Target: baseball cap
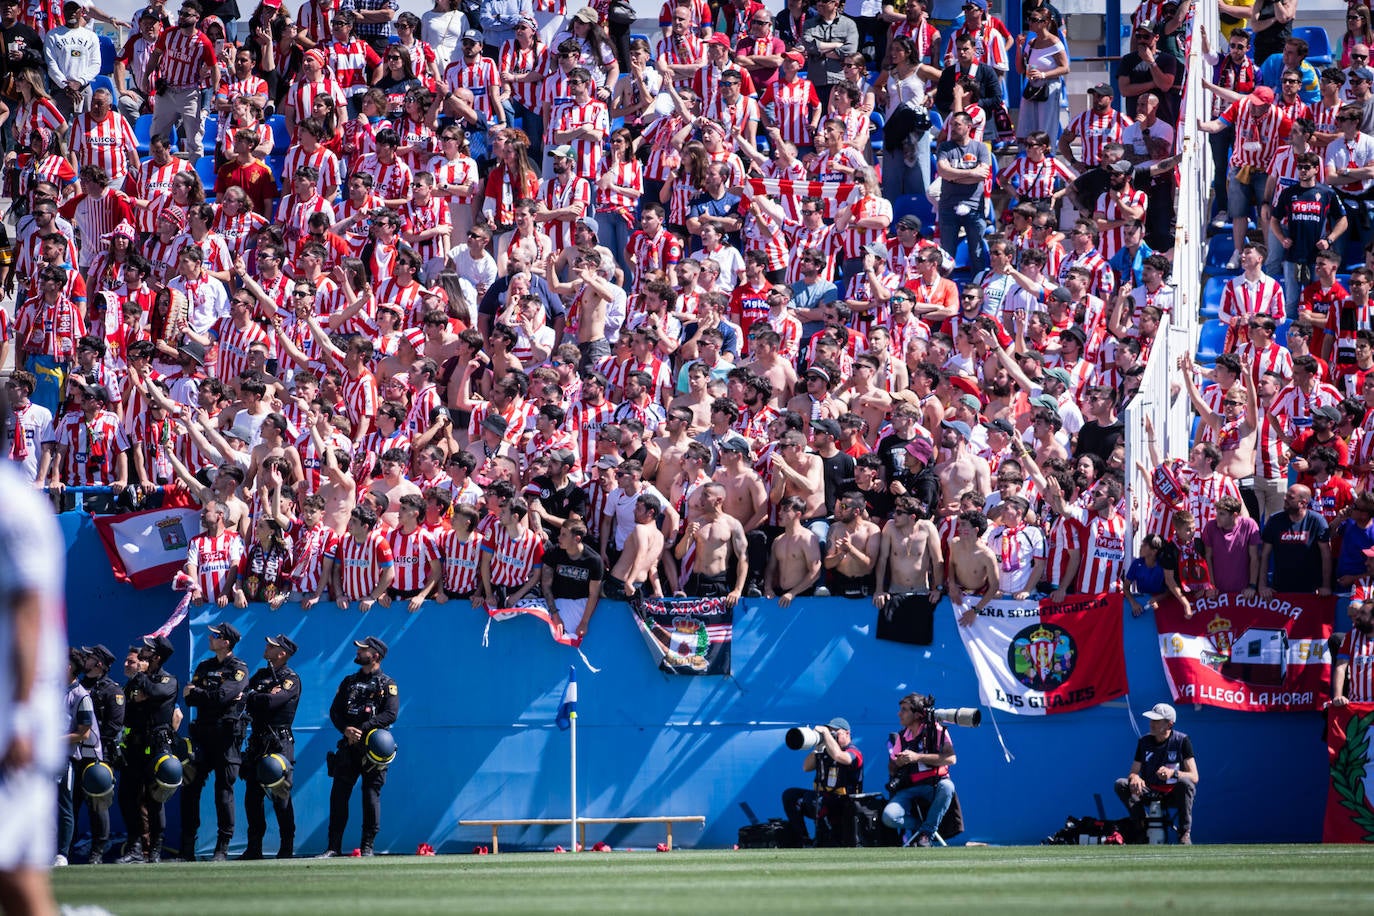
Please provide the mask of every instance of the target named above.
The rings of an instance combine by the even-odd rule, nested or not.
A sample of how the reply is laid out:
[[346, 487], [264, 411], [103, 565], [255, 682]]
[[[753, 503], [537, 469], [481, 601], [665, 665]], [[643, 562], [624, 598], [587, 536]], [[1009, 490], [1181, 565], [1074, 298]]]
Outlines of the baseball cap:
[[1092, 85], [1088, 88], [1087, 93], [1102, 96], [1113, 96], [1113, 91], [1110, 85], [1104, 82]]
[[614, 455], [602, 455], [595, 463], [595, 467], [603, 469], [608, 469], [617, 467], [623, 463], [621, 458]]
[[1059, 405], [1056, 399], [1052, 396], [1046, 394], [1042, 394], [1031, 399], [1032, 406], [1039, 407], [1054, 412], [1057, 416], [1060, 412]]
[[576, 457], [574, 453], [566, 449], [554, 449], [546, 454], [551, 459], [557, 461], [563, 465], [572, 465], [576, 463]]
[[484, 37], [481, 31], [474, 29], [469, 29], [461, 35], [461, 41], [466, 42], [471, 41], [479, 44], [483, 43]]
[[1081, 346], [1086, 342], [1087, 334], [1081, 326], [1075, 325], [1060, 332], [1060, 338], [1069, 337], [1075, 338]]
[[1072, 378], [1069, 372], [1059, 367], [1055, 367], [1044, 371], [1045, 378], [1052, 378], [1064, 385], [1068, 386], [1072, 384]]
[[985, 12], [988, 10], [988, 4], [987, 0], [966, 0], [962, 5], [963, 10], [972, 7], [973, 7]]
[[791, 60], [800, 66], [804, 66], [806, 62], [806, 58], [803, 53], [796, 51], [788, 51], [782, 56]]
[[599, 226], [596, 220], [592, 217], [582, 217], [576, 222], [586, 228], [599, 238]]
[[354, 644], [357, 648], [369, 648], [377, 652], [382, 659], [387, 655], [388, 647], [386, 643], [379, 638], [374, 636], [369, 636], [360, 641], [355, 639]]
[[879, 242], [871, 242], [863, 248], [865, 252], [885, 261], [888, 259], [889, 253], [885, 245]]
[[284, 649], [288, 655], [294, 655], [298, 650], [297, 644], [285, 634], [278, 634], [274, 636], [269, 636], [265, 638], [266, 645]]
[[982, 423], [987, 429], [995, 429], [1009, 436], [1015, 435], [1015, 429], [1012, 423], [1004, 418], [998, 418]]
[[1130, 174], [1135, 170], [1133, 165], [1129, 160], [1123, 159], [1109, 165], [1109, 170], [1118, 174]]
[[731, 47], [729, 38], [723, 32], [715, 32], [706, 40], [705, 44], [717, 44], [727, 48]]
[[837, 438], [841, 435], [841, 431], [837, 422], [831, 419], [822, 418], [811, 422], [811, 429], [829, 435], [833, 438]]
[[1250, 101], [1260, 104], [1272, 104], [1275, 100], [1275, 94], [1272, 88], [1265, 86], [1258, 86], [1249, 95]]
[[1367, 67], [1360, 67], [1350, 71], [1349, 75], [1351, 79], [1358, 79], [1366, 81], [1374, 81], [1374, 69]]
[[1165, 703], [1159, 703], [1141, 715], [1146, 718], [1152, 720], [1164, 720], [1172, 723], [1176, 722], [1176, 712], [1173, 706]]
[[957, 420], [952, 421], [942, 421], [941, 426], [956, 432], [965, 439], [969, 438], [971, 434], [971, 430], [968, 424]]
[[86, 386], [86, 395], [108, 404], [112, 403], [111, 396], [107, 388], [102, 385], [96, 384]]
[[835, 717], [830, 720], [827, 725], [828, 729], [851, 731], [850, 725], [846, 719], [842, 717]]
[[555, 157], [570, 159], [575, 158], [575, 154], [571, 145], [564, 144], [564, 145], [557, 146], [550, 150], [550, 154]]
[[923, 227], [920, 219], [916, 216], [912, 214], [906, 214], [897, 220], [897, 229], [913, 229], [920, 233]]
[[595, 9], [591, 6], [585, 6], [572, 15], [571, 21], [581, 21], [590, 24], [597, 24], [599, 21], [599, 15]]
[[733, 436], [723, 440], [718, 444], [718, 448], [724, 452], [734, 452], [747, 456], [752, 452], [749, 444], [743, 437], [737, 436]]
[[1313, 419], [1324, 419], [1335, 424], [1341, 421], [1342, 413], [1338, 408], [1328, 405], [1323, 405], [1312, 410], [1312, 415]]
[[235, 645], [241, 640], [241, 632], [229, 622], [221, 622], [208, 628], [209, 632], [215, 637], [229, 641], [231, 645]]

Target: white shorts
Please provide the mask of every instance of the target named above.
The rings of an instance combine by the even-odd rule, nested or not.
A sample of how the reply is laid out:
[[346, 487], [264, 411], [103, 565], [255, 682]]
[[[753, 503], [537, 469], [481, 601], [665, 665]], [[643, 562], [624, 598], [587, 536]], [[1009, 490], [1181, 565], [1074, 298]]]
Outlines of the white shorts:
[[571, 634], [575, 633], [585, 613], [588, 599], [555, 599], [554, 606], [563, 624], [565, 631]]
[[56, 813], [57, 784], [52, 777], [29, 768], [21, 772], [0, 777], [0, 810], [5, 813], [0, 819], [0, 870], [49, 869], [55, 856], [57, 822]]

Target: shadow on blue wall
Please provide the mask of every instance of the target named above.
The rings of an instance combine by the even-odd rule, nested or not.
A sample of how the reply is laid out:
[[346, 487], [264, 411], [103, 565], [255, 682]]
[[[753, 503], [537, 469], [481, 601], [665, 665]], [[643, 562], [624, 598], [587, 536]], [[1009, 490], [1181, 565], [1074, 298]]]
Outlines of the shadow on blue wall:
[[[490, 837], [485, 828], [459, 827], [459, 819], [568, 816], [568, 737], [553, 725], [569, 663], [579, 666], [579, 812], [585, 816], [704, 814], [705, 828], [678, 825], [674, 841], [685, 846], [729, 846], [745, 821], [744, 802], [761, 818], [779, 815], [782, 789], [807, 783], [800, 755], [784, 748], [783, 733], [792, 725], [846, 716], [867, 759], [866, 789], [880, 792], [885, 781], [885, 740], [896, 727], [897, 700], [910, 690], [933, 693], [941, 705], [979, 705], [976, 681], [947, 606], [937, 612], [934, 646], [917, 648], [874, 639], [875, 609], [866, 602], [811, 598], [786, 610], [755, 600], [736, 616], [731, 678], [677, 678], [657, 671], [625, 605], [608, 603], [599, 611], [583, 650], [601, 673], [587, 672], [573, 652], [550, 641], [544, 624], [526, 617], [491, 625], [489, 647], [481, 646], [486, 616], [463, 604], [428, 605], [414, 615], [395, 607], [362, 614], [325, 605], [303, 614], [297, 606], [201, 609], [174, 635], [178, 653], [169, 665], [183, 679], [208, 649], [205, 625], [226, 618], [245, 634], [237, 652], [256, 670], [265, 636], [285, 631], [302, 647], [293, 662], [305, 686], [296, 721], [298, 852], [323, 849], [330, 789], [323, 758], [339, 738], [326, 714], [338, 682], [352, 670], [353, 639], [375, 633], [392, 647], [384, 667], [400, 684], [401, 714], [395, 730], [400, 752], [388, 775], [378, 849], [405, 853], [426, 841], [442, 852], [463, 851]], [[1110, 816], [1119, 816], [1110, 783], [1129, 769], [1140, 711], [1168, 697], [1152, 619], [1127, 617], [1124, 625], [1131, 697], [1081, 713], [1040, 718], [1000, 716], [996, 720], [1014, 760], [1006, 760], [988, 716], [981, 729], [955, 729], [958, 763], [953, 770], [971, 839], [1000, 844], [1034, 843], [1061, 827], [1066, 814], [1092, 814], [1099, 793]], [[1182, 707], [1179, 726], [1194, 737], [1201, 777], [1194, 835], [1199, 842], [1309, 842], [1319, 840], [1327, 781], [1322, 718], [1314, 714], [1248, 714]], [[104, 642], [117, 652], [164, 621], [177, 600], [169, 589], [137, 591], [114, 581], [90, 520], [71, 514], [62, 517], [69, 550], [68, 591], [70, 637], [75, 644]], [[566, 827], [503, 831], [502, 845], [536, 847], [567, 841]], [[662, 835], [647, 828], [602, 829], [612, 845], [652, 846]], [[204, 800], [202, 843], [210, 843], [214, 815], [209, 791]], [[360, 820], [356, 794], [345, 848], [356, 845]], [[236, 844], [245, 841], [241, 810]]]

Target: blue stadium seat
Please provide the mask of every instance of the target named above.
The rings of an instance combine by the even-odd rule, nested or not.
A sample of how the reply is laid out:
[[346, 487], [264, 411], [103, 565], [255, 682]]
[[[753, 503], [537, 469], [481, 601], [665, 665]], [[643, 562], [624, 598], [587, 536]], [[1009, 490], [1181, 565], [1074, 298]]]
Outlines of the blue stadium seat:
[[870, 115], [871, 128], [870, 129], [870, 142], [874, 151], [881, 151], [883, 148], [883, 143], [885, 123], [885, 119], [881, 112], [874, 110]]
[[92, 91], [103, 88], [109, 91], [117, 102], [119, 95], [114, 82], [110, 76], [99, 74], [91, 81], [91, 87]]
[[194, 167], [197, 175], [205, 188], [207, 197], [213, 197], [217, 177], [214, 156], [203, 156], [195, 161]]
[[1228, 278], [1224, 277], [1211, 277], [1206, 282], [1203, 289], [1202, 304], [1199, 312], [1202, 319], [1210, 320], [1218, 317], [1225, 286]]
[[1227, 327], [1223, 321], [1214, 319], [1206, 322], [1200, 330], [1198, 346], [1196, 354], [1196, 361], [1200, 364], [1212, 365], [1222, 350], [1225, 342]]
[[280, 187], [282, 181], [282, 177], [286, 155], [273, 155], [266, 156], [266, 163], [271, 170], [274, 179]]
[[956, 251], [954, 257], [954, 270], [967, 269], [969, 265], [969, 258], [968, 243], [967, 239], [961, 239], [956, 246]]
[[1191, 427], [1189, 443], [1190, 447], [1197, 442], [1202, 426], [1202, 420], [1200, 416], [1195, 416]]
[[286, 121], [284, 115], [276, 114], [267, 120], [273, 134], [274, 142], [272, 151], [273, 155], [280, 156], [284, 155], [290, 147], [291, 142], [286, 127]]
[[1357, 233], [1348, 233], [1344, 236], [1345, 242], [1343, 253], [1342, 272], [1348, 272], [1358, 267], [1364, 266], [1363, 250]]
[[1218, 271], [1223, 269], [1234, 251], [1234, 241], [1232, 236], [1229, 232], [1211, 236], [1209, 240], [1206, 254], [1205, 271]]
[[1277, 323], [1275, 333], [1275, 342], [1281, 346], [1286, 346], [1288, 332], [1293, 322], [1286, 319]]
[[908, 214], [914, 215], [920, 219], [922, 223], [923, 231], [928, 233], [933, 230], [935, 223], [935, 213], [934, 206], [924, 194], [903, 195], [893, 201], [893, 222]]
[[114, 73], [117, 50], [112, 39], [106, 36], [102, 35], [98, 38], [101, 60], [99, 73], [103, 75], [110, 75]]
[[1324, 66], [1332, 66], [1333, 59], [1328, 34], [1322, 26], [1292, 27], [1292, 37], [1296, 39], [1302, 39], [1307, 42], [1309, 49], [1306, 60], [1319, 70]]
[[[151, 129], [153, 118], [152, 114], [145, 114], [139, 116], [133, 125], [137, 148], [141, 157], [147, 157], [149, 150], [149, 143], [151, 136]], [[177, 138], [177, 132], [174, 126], [170, 131], [170, 138], [175, 145]]]
[[219, 123], [217, 114], [209, 114], [205, 120], [202, 141], [202, 150], [213, 151], [219, 138]]

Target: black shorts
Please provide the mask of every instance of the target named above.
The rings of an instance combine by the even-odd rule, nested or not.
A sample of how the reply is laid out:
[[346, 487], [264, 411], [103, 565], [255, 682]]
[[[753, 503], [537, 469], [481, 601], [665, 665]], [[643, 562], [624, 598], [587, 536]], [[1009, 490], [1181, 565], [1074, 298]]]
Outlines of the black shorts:
[[875, 577], [873, 573], [858, 577], [851, 577], [833, 572], [827, 574], [828, 586], [833, 596], [857, 599], [871, 597], [875, 589]]
[[683, 584], [683, 591], [689, 596], [706, 598], [727, 596], [730, 590], [726, 573], [707, 575], [693, 572]]
[[443, 588], [443, 594], [451, 600], [469, 600], [478, 593], [475, 589], [464, 593], [457, 593]]
[[394, 599], [409, 599], [419, 594], [424, 588], [420, 588], [409, 590], [400, 590], [390, 586], [387, 590], [387, 595]]

